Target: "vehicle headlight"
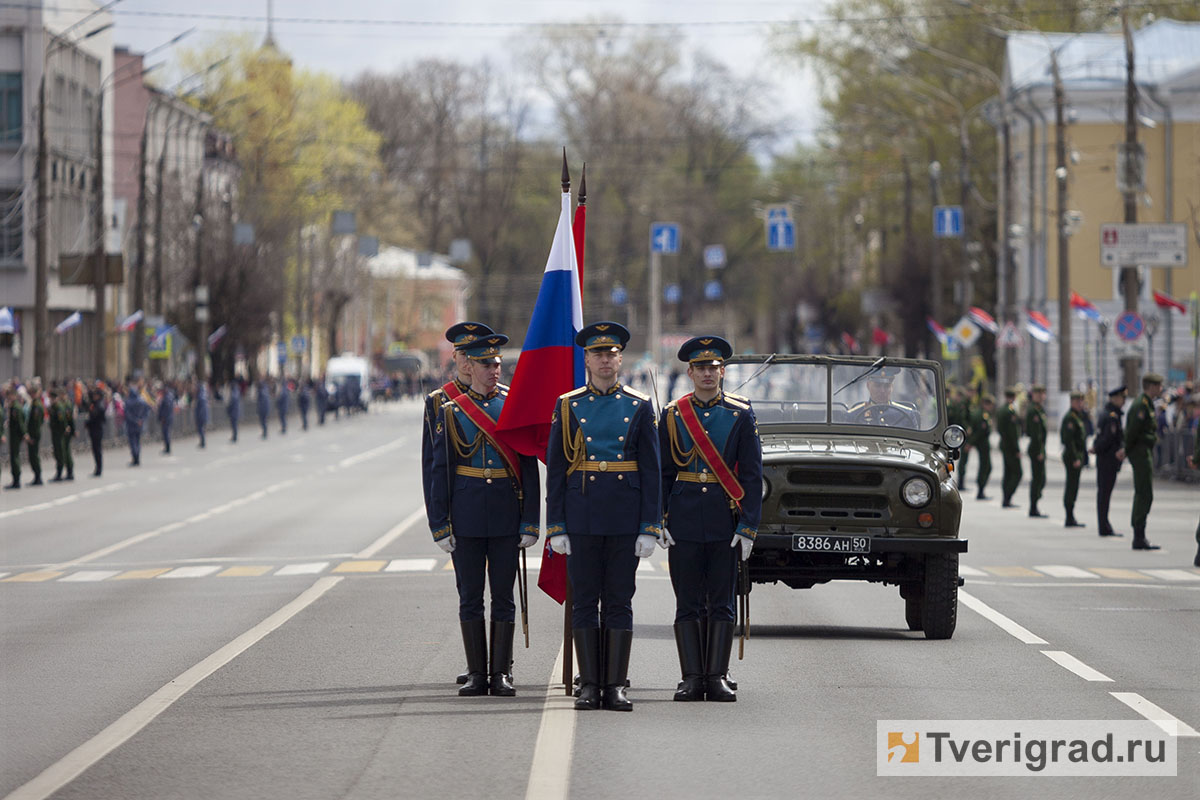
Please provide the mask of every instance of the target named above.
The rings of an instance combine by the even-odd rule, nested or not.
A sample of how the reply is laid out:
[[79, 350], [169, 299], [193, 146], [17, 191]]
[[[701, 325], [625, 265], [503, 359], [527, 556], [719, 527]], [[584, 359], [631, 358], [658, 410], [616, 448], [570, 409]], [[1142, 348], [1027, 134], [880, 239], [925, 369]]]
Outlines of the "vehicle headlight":
[[765, 477], [762, 481], [762, 501], [766, 499], [770, 493], [771, 486], [768, 480]]
[[956, 424], [948, 426], [943, 432], [942, 439], [944, 444], [951, 449], [957, 449], [961, 448], [965, 441], [965, 432], [963, 428]]
[[926, 479], [915, 477], [908, 480], [903, 484], [901, 494], [905, 503], [914, 508], [920, 508], [929, 503], [932, 495], [932, 488]]

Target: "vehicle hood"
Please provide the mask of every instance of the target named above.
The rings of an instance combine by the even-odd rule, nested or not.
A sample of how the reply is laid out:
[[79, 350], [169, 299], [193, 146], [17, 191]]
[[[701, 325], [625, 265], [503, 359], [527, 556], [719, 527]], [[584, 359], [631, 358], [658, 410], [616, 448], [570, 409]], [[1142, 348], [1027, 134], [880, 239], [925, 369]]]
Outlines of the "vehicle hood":
[[808, 437], [794, 434], [774, 435], [763, 432], [761, 438], [764, 463], [801, 463], [824, 464], [867, 463], [896, 467], [921, 468], [934, 472], [945, 468], [946, 454], [925, 443], [906, 439], [875, 436], [860, 437], [852, 436], [836, 436]]

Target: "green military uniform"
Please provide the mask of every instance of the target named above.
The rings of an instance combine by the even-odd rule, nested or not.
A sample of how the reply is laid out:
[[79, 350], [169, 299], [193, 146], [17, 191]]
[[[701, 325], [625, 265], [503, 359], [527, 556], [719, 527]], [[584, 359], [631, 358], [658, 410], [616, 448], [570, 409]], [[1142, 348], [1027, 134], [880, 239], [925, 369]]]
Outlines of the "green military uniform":
[[996, 426], [1000, 441], [1000, 449], [1003, 459], [1002, 496], [1002, 505], [1007, 508], [1012, 506], [1011, 500], [1019, 486], [1022, 475], [1022, 470], [1019, 447], [1021, 431], [1018, 415], [1014, 406], [1015, 400], [1007, 399], [1004, 405], [999, 408], [996, 415]]
[[1025, 415], [1025, 431], [1029, 439], [1027, 452], [1030, 460], [1031, 471], [1030, 494], [1030, 516], [1042, 516], [1037, 507], [1045, 485], [1046, 476], [1045, 469], [1045, 458], [1047, 435], [1046, 414], [1042, 406], [1031, 401]]
[[1157, 441], [1155, 416], [1151, 399], [1144, 391], [1133, 404], [1127, 416], [1124, 445], [1127, 459], [1131, 465], [1133, 473], [1134, 491], [1131, 520], [1134, 531], [1133, 549], [1151, 549], [1146, 540], [1145, 528], [1153, 499], [1153, 449]]
[[991, 413], [980, 406], [971, 413], [967, 441], [978, 453], [979, 463], [976, 480], [978, 489], [977, 499], [987, 499], [984, 492], [991, 470], [990, 444], [991, 424]]
[[1078, 494], [1080, 475], [1083, 467], [1087, 462], [1086, 421], [1083, 414], [1071, 408], [1063, 418], [1060, 429], [1060, 439], [1063, 446], [1063, 459], [1067, 474], [1063, 502], [1067, 517], [1066, 527], [1084, 527], [1075, 520], [1074, 507]]
[[21, 447], [27, 429], [25, 412], [19, 402], [13, 400], [8, 406], [8, 434], [10, 467], [12, 475], [12, 482], [8, 488], [20, 488], [21, 463], [20, 459]]
[[64, 467], [67, 474], [66, 480], [73, 480], [73, 458], [71, 450], [71, 441], [75, 435], [74, 422], [74, 411], [71, 402], [64, 396], [60, 396], [51, 404], [49, 423], [51, 434], [53, 451], [56, 464], [56, 470], [55, 481], [61, 480]]
[[39, 390], [38, 394], [33, 397], [29, 413], [26, 432], [29, 437], [27, 448], [27, 454], [30, 468], [34, 475], [34, 479], [30, 485], [39, 485], [43, 482], [41, 476], [40, 445], [41, 433], [46, 414]]
[[[969, 416], [970, 410], [969, 399], [961, 392], [947, 405], [947, 416], [949, 424], [957, 424], [966, 432], [969, 428]], [[965, 446], [961, 449], [960, 457], [955, 469], [959, 472], [958, 481], [958, 487], [961, 492], [965, 487], [969, 452], [969, 448]]]

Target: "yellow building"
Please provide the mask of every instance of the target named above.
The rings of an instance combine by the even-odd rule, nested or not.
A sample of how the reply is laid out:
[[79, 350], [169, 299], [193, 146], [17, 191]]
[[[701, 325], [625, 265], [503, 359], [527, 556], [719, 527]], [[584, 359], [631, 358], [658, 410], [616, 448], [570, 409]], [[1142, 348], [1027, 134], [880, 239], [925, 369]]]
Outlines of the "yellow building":
[[[1174, 268], [1142, 266], [1138, 310], [1154, 335], [1129, 346], [1120, 342], [1111, 326], [1126, 305], [1119, 286], [1120, 270], [1101, 264], [1101, 229], [1105, 224], [1125, 222], [1124, 197], [1118, 184], [1126, 134], [1126, 48], [1122, 33], [1069, 34], [1014, 32], [1008, 36], [1004, 76], [1011, 133], [1012, 214], [997, 227], [1008, 235], [1015, 254], [1010, 313], [1023, 323], [1027, 310], [1044, 312], [1059, 334], [1059, 181], [1064, 180], [1067, 198], [1063, 214], [1069, 281], [1067, 296], [1073, 291], [1097, 307], [1099, 322], [1070, 313], [1070, 385], [1060, 382], [1059, 343], [1040, 344], [1029, 338], [1016, 352], [1015, 374], [1000, 356], [1000, 385], [1017, 382], [1045, 382], [1053, 393], [1091, 384], [1103, 389], [1123, 382], [1119, 356], [1130, 347], [1141, 352], [1143, 370], [1155, 369], [1178, 382], [1196, 375], [1196, 343], [1190, 315], [1155, 305], [1154, 290], [1186, 303], [1200, 286], [1200, 24], [1161, 19], [1133, 32], [1132, 41], [1137, 89], [1138, 142], [1145, 151], [1141, 185], [1137, 193], [1137, 223], [1184, 223], [1187, 263]], [[1063, 95], [1064, 167], [1058, 166], [1054, 60], [1057, 64]], [[1009, 299], [1009, 276], [1001, 269], [999, 292], [1002, 314]]]

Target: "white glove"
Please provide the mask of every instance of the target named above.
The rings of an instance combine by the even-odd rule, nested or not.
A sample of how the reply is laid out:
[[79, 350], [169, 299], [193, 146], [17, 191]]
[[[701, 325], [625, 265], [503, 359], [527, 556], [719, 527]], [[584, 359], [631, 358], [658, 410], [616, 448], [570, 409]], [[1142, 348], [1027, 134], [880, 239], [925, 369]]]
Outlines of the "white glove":
[[519, 546], [522, 549], [526, 549], [537, 543], [539, 536], [532, 534], [521, 534]]
[[570, 556], [571, 552], [570, 542], [568, 534], [563, 534], [549, 538], [551, 549], [554, 553]]
[[653, 554], [655, 545], [657, 540], [653, 535], [646, 534], [642, 534], [637, 537], [635, 544], [635, 555], [639, 558], [646, 558]]
[[747, 560], [750, 556], [754, 544], [753, 540], [747, 537], [736, 534], [734, 534], [730, 547], [735, 548], [741, 547], [740, 557], [742, 561]]
[[452, 553], [455, 549], [455, 537], [451, 535], [435, 542], [445, 553]]
[[662, 533], [662, 537], [659, 539], [658, 543], [661, 548], [666, 549], [675, 544], [675, 541], [664, 526]]

